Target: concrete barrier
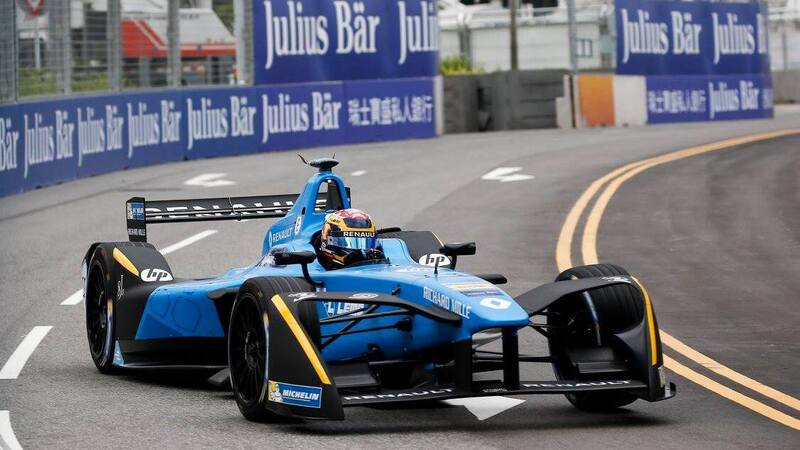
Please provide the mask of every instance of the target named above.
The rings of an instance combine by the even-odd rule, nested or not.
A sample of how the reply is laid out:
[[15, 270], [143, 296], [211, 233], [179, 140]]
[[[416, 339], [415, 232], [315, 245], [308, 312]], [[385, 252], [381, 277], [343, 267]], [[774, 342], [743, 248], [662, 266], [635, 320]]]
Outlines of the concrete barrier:
[[800, 69], [791, 70], [772, 71], [772, 80], [774, 92], [774, 97], [775, 103], [800, 103]]
[[537, 71], [498, 72], [487, 74], [447, 76], [444, 80], [445, 133], [472, 132], [476, 131], [541, 128], [552, 128], [556, 126], [556, 114], [555, 99], [563, 95], [564, 90], [562, 80], [565, 70], [543, 70]]
[[647, 121], [646, 88], [645, 76], [631, 76], [615, 75], [613, 81], [613, 95], [615, 122], [615, 126], [628, 126], [645, 125]]
[[445, 133], [460, 133], [481, 131], [479, 124], [479, 95], [480, 83], [478, 75], [455, 75], [444, 77], [443, 102], [445, 128]]
[[496, 130], [543, 128], [554, 128], [556, 124], [556, 118], [555, 99], [563, 95], [563, 85], [562, 80], [565, 70], [543, 70], [538, 71], [497, 72], [490, 75], [489, 80], [483, 79], [482, 84], [488, 92], [490, 117], [488, 129]]

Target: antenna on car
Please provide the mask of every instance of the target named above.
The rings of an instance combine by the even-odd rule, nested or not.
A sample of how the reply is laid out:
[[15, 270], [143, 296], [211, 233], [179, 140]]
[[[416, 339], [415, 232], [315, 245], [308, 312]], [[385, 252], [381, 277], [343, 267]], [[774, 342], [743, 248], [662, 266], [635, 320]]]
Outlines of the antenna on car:
[[306, 161], [304, 157], [298, 153], [298, 156], [304, 164], [311, 167], [316, 168], [321, 172], [331, 172], [333, 167], [334, 167], [340, 163], [334, 159], [335, 155], [335, 152], [332, 158], [322, 158], [314, 159], [310, 161]]

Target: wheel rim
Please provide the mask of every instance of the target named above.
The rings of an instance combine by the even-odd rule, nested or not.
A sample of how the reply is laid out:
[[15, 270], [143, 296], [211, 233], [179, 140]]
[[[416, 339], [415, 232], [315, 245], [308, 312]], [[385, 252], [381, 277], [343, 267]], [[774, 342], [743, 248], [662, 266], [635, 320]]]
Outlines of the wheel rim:
[[229, 352], [231, 378], [236, 396], [244, 404], [251, 405], [260, 400], [261, 393], [266, 371], [266, 352], [267, 348], [266, 333], [254, 298], [250, 296], [244, 296], [241, 300], [231, 321]]
[[86, 309], [87, 331], [90, 348], [92, 355], [95, 359], [100, 359], [107, 354], [108, 348], [110, 344], [110, 328], [109, 302], [103, 276], [102, 270], [96, 269], [91, 272], [87, 285], [86, 300]]

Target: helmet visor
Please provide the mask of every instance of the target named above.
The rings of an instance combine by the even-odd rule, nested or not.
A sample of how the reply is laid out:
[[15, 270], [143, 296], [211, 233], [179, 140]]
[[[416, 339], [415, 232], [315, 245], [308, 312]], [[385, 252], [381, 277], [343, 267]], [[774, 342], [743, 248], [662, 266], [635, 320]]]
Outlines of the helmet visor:
[[356, 250], [362, 250], [373, 249], [377, 247], [377, 239], [374, 237], [363, 238], [365, 237], [334, 237], [332, 236], [328, 238], [328, 244], [340, 248]]

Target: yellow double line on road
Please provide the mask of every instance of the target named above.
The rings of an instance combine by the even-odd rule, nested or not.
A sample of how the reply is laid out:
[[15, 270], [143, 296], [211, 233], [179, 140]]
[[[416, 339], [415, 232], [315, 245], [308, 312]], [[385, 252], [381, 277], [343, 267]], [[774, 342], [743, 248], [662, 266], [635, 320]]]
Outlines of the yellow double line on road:
[[[781, 137], [800, 134], [800, 129], [791, 129], [745, 136], [697, 146], [631, 163], [617, 169], [594, 181], [581, 195], [568, 214], [560, 232], [556, 250], [556, 261], [560, 272], [573, 266], [571, 251], [574, 237], [581, 217], [595, 195], [605, 186], [605, 190], [600, 194], [587, 216], [581, 243], [581, 249], [583, 264], [594, 264], [598, 263], [597, 248], [597, 236], [600, 223], [607, 206], [613, 196], [624, 182], [653, 167], [681, 159], [719, 150]], [[660, 334], [663, 345], [708, 369], [715, 373], [773, 400], [800, 411], [800, 400], [754, 380], [731, 369], [703, 354], [662, 330]], [[728, 399], [793, 429], [800, 430], [800, 420], [727, 387], [665, 355], [664, 364], [670, 370]]]

